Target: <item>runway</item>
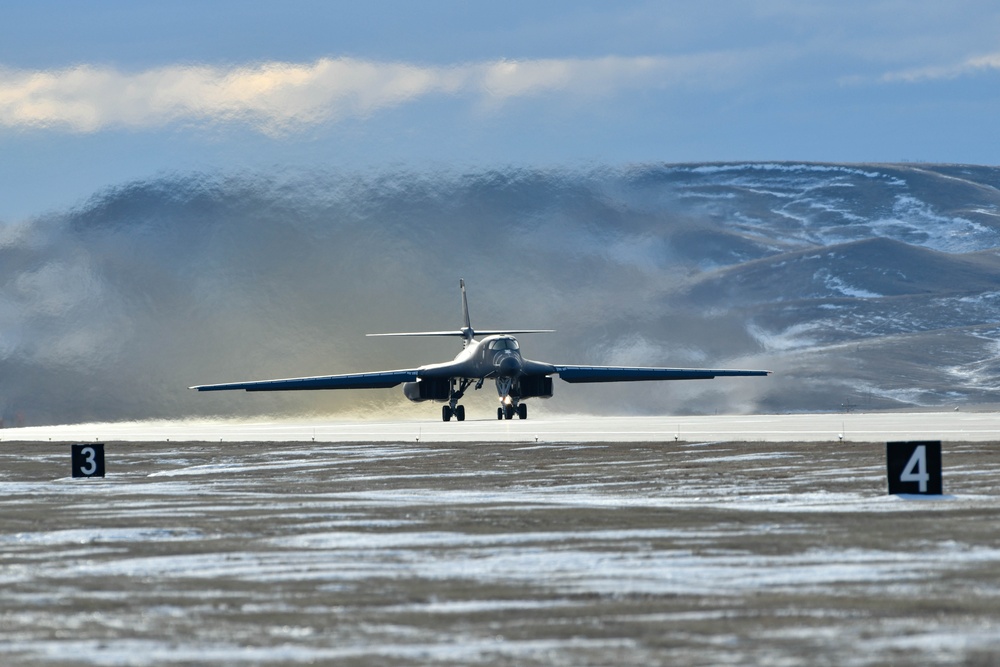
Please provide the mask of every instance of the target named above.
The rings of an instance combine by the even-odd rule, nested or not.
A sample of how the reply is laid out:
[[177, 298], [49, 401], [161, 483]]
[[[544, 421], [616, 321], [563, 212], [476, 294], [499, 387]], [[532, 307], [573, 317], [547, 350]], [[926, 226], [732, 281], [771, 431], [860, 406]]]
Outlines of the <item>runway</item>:
[[205, 420], [107, 423], [35, 427], [0, 430], [0, 441], [104, 441], [311, 442], [629, 442], [685, 440], [764, 442], [880, 442], [899, 440], [985, 441], [1000, 440], [1000, 412], [935, 412], [835, 413], [780, 415], [655, 416], [542, 416], [525, 420], [500, 421], [493, 419], [443, 422], [438, 419], [414, 420], [344, 420], [328, 419], [274, 420]]

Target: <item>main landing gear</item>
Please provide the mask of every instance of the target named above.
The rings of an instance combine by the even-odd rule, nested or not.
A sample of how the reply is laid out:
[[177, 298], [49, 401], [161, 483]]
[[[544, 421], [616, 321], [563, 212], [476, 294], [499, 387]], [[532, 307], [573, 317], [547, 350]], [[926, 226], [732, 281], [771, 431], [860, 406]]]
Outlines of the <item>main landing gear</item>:
[[451, 417], [454, 416], [460, 422], [465, 420], [465, 408], [461, 405], [457, 405], [453, 408], [449, 405], [444, 405], [442, 408], [442, 417], [443, 421], [450, 421]]
[[523, 404], [519, 404], [515, 406], [511, 404], [505, 404], [504, 406], [498, 407], [497, 416], [498, 420], [508, 419], [508, 420], [512, 419], [516, 414], [519, 419], [523, 420], [527, 419], [527, 405]]
[[458, 381], [453, 380], [448, 404], [442, 407], [442, 420], [446, 422], [451, 420], [453, 415], [458, 422], [465, 421], [465, 411], [464, 406], [458, 405], [458, 401], [464, 396], [464, 392], [472, 382], [471, 380], [463, 379]]

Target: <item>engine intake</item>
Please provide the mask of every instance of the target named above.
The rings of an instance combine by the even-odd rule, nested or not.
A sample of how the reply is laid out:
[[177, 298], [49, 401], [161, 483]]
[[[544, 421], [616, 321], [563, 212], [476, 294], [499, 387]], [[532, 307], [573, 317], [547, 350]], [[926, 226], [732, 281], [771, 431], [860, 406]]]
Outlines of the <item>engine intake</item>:
[[404, 383], [403, 388], [403, 392], [407, 399], [416, 402], [431, 400], [446, 401], [450, 399], [451, 385], [451, 381], [446, 378], [423, 378], [413, 382]]
[[553, 381], [551, 377], [547, 376], [523, 376], [519, 378], [515, 391], [520, 399], [533, 398], [551, 398], [553, 395]]

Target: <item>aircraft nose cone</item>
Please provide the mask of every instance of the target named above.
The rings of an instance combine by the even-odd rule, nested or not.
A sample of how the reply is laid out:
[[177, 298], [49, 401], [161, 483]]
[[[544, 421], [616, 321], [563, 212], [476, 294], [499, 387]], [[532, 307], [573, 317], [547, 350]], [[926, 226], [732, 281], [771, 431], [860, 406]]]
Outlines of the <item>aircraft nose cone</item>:
[[502, 376], [512, 376], [518, 374], [520, 371], [522, 366], [520, 361], [517, 357], [511, 356], [506, 356], [499, 361], [498, 368], [499, 374]]

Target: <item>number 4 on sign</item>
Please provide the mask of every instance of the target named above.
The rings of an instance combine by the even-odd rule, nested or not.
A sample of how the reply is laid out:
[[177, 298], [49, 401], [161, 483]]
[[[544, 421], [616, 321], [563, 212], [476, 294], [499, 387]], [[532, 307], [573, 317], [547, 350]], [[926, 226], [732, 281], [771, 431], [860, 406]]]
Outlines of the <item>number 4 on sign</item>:
[[914, 442], [887, 442], [887, 473], [889, 494], [915, 494], [942, 495], [941, 441], [916, 441]]
[[930, 476], [927, 471], [926, 444], [917, 446], [900, 476], [901, 482], [918, 482], [920, 493], [927, 493], [927, 487]]

